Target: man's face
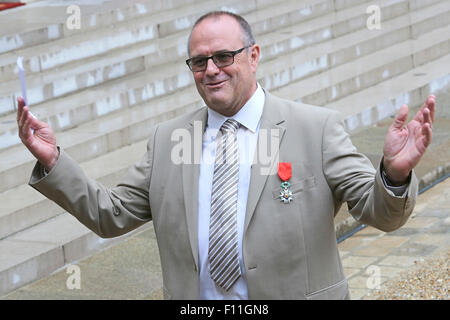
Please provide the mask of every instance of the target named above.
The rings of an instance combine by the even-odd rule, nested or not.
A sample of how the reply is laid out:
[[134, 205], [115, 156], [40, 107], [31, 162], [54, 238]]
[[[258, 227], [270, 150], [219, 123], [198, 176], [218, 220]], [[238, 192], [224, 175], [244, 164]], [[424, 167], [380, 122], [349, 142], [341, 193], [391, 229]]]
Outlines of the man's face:
[[[255, 75], [258, 63], [260, 50], [259, 46], [255, 45], [234, 56], [234, 63], [228, 67], [218, 68], [210, 58], [208, 61], [206, 71], [193, 72], [193, 74], [197, 89], [207, 106], [220, 113], [226, 116], [231, 116], [237, 113], [242, 107], [251, 97], [256, 89], [256, 82]], [[198, 24], [192, 32], [190, 40], [190, 57], [205, 56], [209, 56], [222, 51], [234, 51], [240, 49], [245, 46], [241, 38], [242, 32], [240, 25], [232, 17], [224, 15], [225, 16], [207, 18]]]

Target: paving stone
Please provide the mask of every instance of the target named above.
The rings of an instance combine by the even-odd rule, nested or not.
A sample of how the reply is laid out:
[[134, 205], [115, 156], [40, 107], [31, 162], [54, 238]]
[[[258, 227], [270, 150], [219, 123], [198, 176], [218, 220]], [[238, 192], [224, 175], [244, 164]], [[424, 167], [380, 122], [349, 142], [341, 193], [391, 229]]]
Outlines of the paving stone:
[[161, 288], [157, 290], [156, 290], [149, 295], [146, 296], [141, 299], [145, 300], [164, 300], [164, 298], [163, 289]]
[[419, 257], [427, 256], [433, 253], [438, 247], [433, 245], [428, 245], [416, 243], [408, 243], [406, 244], [393, 250], [392, 253], [394, 255], [408, 256]]
[[371, 226], [368, 226], [364, 228], [356, 233], [356, 235], [360, 236], [375, 237], [379, 237], [384, 235], [385, 233], [385, 232], [375, 228]]
[[339, 250], [339, 254], [341, 259], [345, 258], [347, 256], [350, 254], [352, 254], [348, 251]]
[[344, 273], [348, 280], [348, 278], [350, 278], [360, 272], [363, 269], [353, 268], [344, 268]]
[[414, 210], [410, 218], [410, 219], [414, 216], [418, 214], [421, 214], [425, 208], [426, 208], [428, 204], [426, 203], [420, 203], [415, 205]]
[[404, 269], [403, 268], [399, 268], [386, 266], [379, 266], [380, 268], [380, 275], [385, 278], [389, 278], [388, 279], [396, 277], [400, 272], [404, 271]]
[[366, 290], [360, 289], [351, 288], [349, 289], [350, 295], [350, 299], [353, 300], [359, 300], [366, 294]]
[[365, 289], [371, 291], [369, 290], [375, 289], [387, 280], [387, 278], [381, 277], [372, 278], [368, 276], [356, 276], [348, 280], [349, 286], [350, 288], [359, 289]]
[[450, 244], [450, 240], [448, 236], [444, 235], [436, 234], [422, 234], [415, 237], [411, 240], [415, 243], [421, 244], [430, 245], [441, 247], [445, 245], [449, 245]]
[[362, 298], [361, 296], [361, 300], [377, 300], [377, 297], [373, 294], [373, 290], [371, 290], [367, 292], [366, 293]]
[[391, 255], [387, 257], [378, 262], [378, 265], [392, 266], [397, 267], [401, 267], [405, 268], [409, 267], [414, 266], [414, 265], [416, 261], [420, 261], [420, 258], [416, 257], [406, 256], [399, 256]]
[[408, 221], [404, 226], [407, 228], [425, 228], [429, 226], [430, 226], [437, 221], [439, 221], [439, 219], [434, 217], [426, 217], [418, 216], [416, 217], [408, 220]]
[[356, 238], [351, 237], [346, 239], [340, 243], [338, 245], [339, 250], [347, 251], [351, 251], [356, 248], [362, 245], [362, 241], [360, 239], [356, 239]]
[[421, 213], [422, 218], [423, 217], [435, 217], [440, 218], [449, 217], [450, 215], [450, 209], [444, 208], [445, 204], [446, 203], [442, 204], [441, 204], [439, 208], [431, 208], [427, 207], [427, 208], [428, 209]]
[[450, 234], [450, 230], [449, 226], [444, 224], [445, 223], [436, 223], [429, 227], [424, 229], [423, 231], [427, 233], [436, 234]]
[[412, 236], [419, 233], [424, 232], [420, 229], [418, 228], [414, 228], [402, 227], [401, 228], [389, 233], [388, 234], [392, 236]]
[[351, 237], [346, 239], [340, 243], [339, 242], [338, 248], [341, 250], [348, 251], [352, 251], [356, 249], [356, 248], [363, 247], [369, 244], [377, 238], [379, 236], [373, 235], [361, 235], [357, 233]]
[[361, 256], [375, 256], [379, 257], [384, 256], [388, 254], [397, 247], [401, 246], [410, 239], [406, 237], [390, 236], [384, 236], [371, 242], [366, 246], [355, 251], [354, 250], [354, 254]]
[[350, 256], [342, 260], [342, 264], [344, 268], [365, 268], [370, 265], [378, 259], [375, 257], [368, 257], [354, 256]]

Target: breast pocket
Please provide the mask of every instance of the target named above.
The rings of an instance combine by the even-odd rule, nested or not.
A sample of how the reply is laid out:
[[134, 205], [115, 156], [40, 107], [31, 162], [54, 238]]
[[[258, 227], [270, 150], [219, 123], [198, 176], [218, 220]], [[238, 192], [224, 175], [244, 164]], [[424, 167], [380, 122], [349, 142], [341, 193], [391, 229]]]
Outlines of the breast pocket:
[[[295, 195], [312, 188], [316, 186], [316, 180], [314, 176], [311, 176], [304, 179], [297, 180], [297, 179], [292, 178], [292, 182], [289, 189], [292, 193], [292, 197], [295, 198]], [[280, 197], [280, 193], [282, 189], [281, 186], [281, 181], [279, 187], [272, 190], [273, 199], [279, 199]]]

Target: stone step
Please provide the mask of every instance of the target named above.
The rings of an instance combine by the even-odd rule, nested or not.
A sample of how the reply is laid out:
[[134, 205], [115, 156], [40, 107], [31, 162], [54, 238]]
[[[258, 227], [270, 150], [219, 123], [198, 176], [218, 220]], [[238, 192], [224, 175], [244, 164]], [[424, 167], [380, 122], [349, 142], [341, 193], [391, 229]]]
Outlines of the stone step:
[[[238, 13], [243, 14], [256, 10], [264, 10], [264, 6], [271, 5], [273, 15], [273, 8], [280, 0], [270, 2], [266, 0], [256, 0], [243, 2], [236, 0], [224, 0], [219, 3], [214, 0], [203, 0], [177, 8], [139, 17], [134, 19], [106, 25], [86, 33], [82, 32], [47, 43], [0, 55], [0, 75], [4, 79], [16, 79], [16, 60], [18, 55], [24, 56], [24, 70], [29, 74], [46, 71], [75, 61], [98, 55], [104, 54], [109, 51], [142, 42], [163, 38], [175, 33], [188, 30], [197, 17], [211, 10], [226, 8]], [[279, 11], [286, 12], [295, 8], [301, 8], [305, 5], [296, 4], [294, 0], [282, 1]], [[331, 0], [307, 0], [310, 2], [329, 1]]]
[[[450, 92], [450, 70], [442, 67], [450, 65], [450, 55], [447, 55], [431, 63], [425, 64], [399, 76], [348, 96], [333, 103], [328, 104], [327, 107], [339, 110], [344, 114], [346, 129], [350, 132], [361, 130], [397, 113], [402, 104], [413, 105], [423, 104], [429, 94], [435, 94], [445, 92]], [[446, 108], [445, 104], [440, 107]]]
[[[79, 35], [83, 39], [93, 39], [98, 42], [107, 41], [105, 45], [93, 45], [87, 40], [73, 42], [73, 37], [69, 43], [55, 43], [53, 49], [48, 44], [37, 47], [30, 48], [32, 56], [23, 53], [26, 66], [28, 58], [32, 65], [43, 65], [42, 54], [48, 55], [53, 59], [66, 64], [36, 72], [27, 72], [28, 99], [29, 105], [35, 105], [59, 96], [96, 85], [109, 80], [147, 69], [151, 66], [178, 63], [186, 58], [186, 43], [189, 30], [183, 28], [184, 32], [168, 39], [172, 45], [168, 50], [164, 48], [164, 53], [171, 52], [167, 55], [161, 53], [161, 42], [167, 42], [165, 38], [153, 37], [125, 45], [122, 41], [111, 41], [111, 30], [104, 31], [99, 35], [95, 34]], [[287, 2], [282, 5], [276, 3], [269, 7], [270, 10], [261, 9], [257, 11], [258, 15], [249, 14], [249, 19], [254, 26], [263, 25], [259, 29], [268, 32], [279, 26], [272, 23], [274, 8], [278, 18], [280, 15], [285, 26], [302, 20], [306, 20], [330, 11], [331, 0], [310, 0], [306, 3]], [[17, 74], [11, 79], [0, 86], [0, 114], [11, 112], [16, 109], [16, 98], [20, 94]], [[293, 9], [303, 8], [306, 4], [313, 6], [317, 2], [328, 3], [325, 9], [315, 10], [314, 14], [310, 13], [307, 19], [301, 17], [289, 18]], [[8, 57], [0, 57], [0, 61], [7, 60], [10, 64], [2, 69], [17, 70], [15, 63], [18, 54], [12, 54]], [[235, 4], [234, 11], [246, 11], [252, 8], [240, 8]], [[135, 24], [123, 28], [124, 32], [128, 34], [130, 28], [136, 28]], [[120, 35], [121, 30], [113, 30], [116, 37]], [[3, 79], [8, 79], [8, 75], [3, 75]], [[150, 24], [146, 19], [143, 23]]]
[[[0, 194], [0, 203], [2, 203], [2, 209], [0, 213], [0, 239], [4, 238], [25, 229], [61, 214], [64, 210], [37, 192], [27, 184], [24, 184], [8, 190]], [[89, 177], [98, 181], [109, 187], [116, 184], [129, 166], [139, 160], [145, 152], [147, 140], [143, 140], [116, 150], [91, 160], [79, 164]]]
[[67, 213], [63, 213], [38, 225], [18, 233], [5, 239], [0, 240], [0, 294], [4, 294], [33, 281], [49, 275], [66, 264], [80, 259], [131, 236], [148, 228], [149, 224], [144, 225], [128, 234], [113, 239], [102, 239], [79, 222], [74, 217]]
[[18, 34], [16, 24], [5, 24], [0, 31], [0, 53], [21, 49], [49, 42], [76, 34], [88, 32], [103, 27], [135, 19], [145, 15], [151, 15], [161, 11], [170, 10], [202, 1], [203, 0], [175, 0], [171, 1], [157, 0], [135, 0], [127, 1], [111, 0], [107, 1], [99, 0], [94, 1], [73, 3], [80, 9], [80, 28], [69, 29], [66, 23], [69, 17], [74, 11], [68, 9], [70, 5], [64, 1], [41, 1], [37, 4], [27, 5], [8, 12], [6, 18], [6, 13], [0, 12], [0, 16], [11, 21], [26, 21], [21, 27]]
[[[263, 64], [260, 71], [264, 75], [261, 80], [262, 85], [269, 90], [290, 91], [289, 87], [301, 88], [305, 81], [318, 80], [314, 84], [295, 92], [302, 97], [303, 102], [325, 106], [332, 101], [340, 99], [352, 92], [360, 90], [425, 63], [449, 53], [450, 49], [450, 37], [442, 37], [450, 31], [450, 24], [409, 40], [404, 28], [398, 30], [394, 33], [390, 30], [389, 34], [370, 39], [371, 47], [363, 47], [360, 42], [361, 38], [351, 37], [344, 39], [337, 39], [293, 53], [271, 63]], [[383, 46], [376, 47], [376, 39], [380, 40], [383, 36]], [[445, 13], [445, 17], [450, 23], [450, 10]], [[347, 53], [342, 59], [342, 52]], [[354, 52], [353, 56], [348, 52]]]
[[[262, 48], [266, 48], [261, 53], [261, 61], [277, 58], [282, 54], [314, 44], [341, 37], [350, 33], [353, 34], [361, 32], [361, 28], [366, 29], [366, 25], [360, 22], [366, 17], [365, 10], [369, 5], [368, 1], [343, 10], [335, 11], [329, 13], [313, 19], [309, 22], [298, 24], [275, 31], [264, 37], [259, 37], [257, 42]], [[381, 14], [384, 22], [395, 20], [399, 16], [406, 16], [410, 12], [407, 8], [407, 1], [385, 1], [380, 3]], [[429, 1], [423, 4], [431, 5], [432, 3]], [[430, 1], [436, 2], [436, 0]]]
[[[443, 5], [440, 4], [423, 9], [418, 12], [413, 12], [383, 22], [383, 27], [381, 30], [373, 31], [366, 28], [361, 29], [337, 38], [328, 39], [324, 42], [314, 41], [309, 48], [302, 51], [300, 50], [294, 54], [279, 56], [289, 50], [284, 50], [282, 44], [277, 43], [267, 51], [275, 51], [278, 55], [278, 63], [272, 64], [270, 68], [274, 70], [266, 73], [268, 76], [263, 78], [269, 88], [275, 81], [275, 87], [279, 87], [284, 84], [272, 78], [274, 76], [279, 79], [284, 78], [285, 83], [301, 79], [303, 77], [324, 71], [361, 57], [369, 55], [387, 48], [392, 45], [398, 44], [410, 39], [415, 39], [427, 32], [430, 32], [443, 26], [436, 26], [432, 29], [420, 29], [420, 26], [424, 25], [437, 18], [435, 13], [438, 12], [439, 18], [450, 22], [450, 5]], [[318, 33], [327, 34], [335, 33], [333, 29], [325, 28], [327, 29], [317, 29]], [[307, 30], [305, 38], [293, 38], [300, 43], [308, 43], [310, 39], [304, 40], [308, 37], [309, 33]], [[261, 40], [275, 41], [275, 37], [280, 35], [275, 35], [272, 37], [266, 37]], [[286, 65], [297, 68], [289, 72], [283, 67]], [[323, 21], [324, 26], [339, 24], [339, 22], [331, 24]], [[283, 74], [277, 74], [274, 72], [278, 69]], [[281, 39], [281, 43], [286, 42]], [[265, 55], [264, 50], [261, 54]], [[278, 44], [281, 48], [277, 48]]]
[[[405, 95], [425, 85], [429, 82], [440, 79], [448, 74], [449, 70], [436, 63], [448, 61], [449, 40], [440, 41], [442, 32], [449, 32], [449, 27], [444, 27], [423, 36], [425, 42], [434, 38], [436, 41], [432, 47], [435, 51], [430, 55], [430, 47], [420, 48], [424, 43], [417, 40], [411, 40], [354, 61], [354, 63], [345, 64], [300, 81], [293, 82], [272, 92], [289, 99], [317, 105], [321, 105], [338, 110], [348, 117], [361, 117], [361, 113], [364, 113], [361, 124], [370, 125], [390, 115], [405, 102]], [[366, 95], [375, 88], [380, 88], [376, 95], [371, 95], [372, 99], [376, 99], [379, 107], [372, 108], [373, 104], [366, 104], [370, 101]], [[348, 130], [352, 131], [357, 128], [358, 124], [349, 124]], [[397, 101], [395, 110], [390, 100], [395, 98]], [[422, 75], [419, 80], [414, 74]], [[375, 112], [376, 117], [371, 116], [371, 112]], [[405, 49], [405, 45], [407, 50], [400, 52], [401, 48]], [[388, 60], [390, 64], [383, 64]], [[392, 77], [392, 70], [396, 71]]]
[[[321, 45], [312, 47], [305, 51], [294, 52], [290, 57], [280, 57], [279, 62], [269, 61], [273, 66], [266, 69], [271, 70], [263, 80], [267, 85], [273, 86], [268, 81], [275, 78], [276, 86], [285, 85], [278, 78], [287, 79], [291, 81], [322, 71], [320, 68], [312, 69], [309, 65], [314, 64], [316, 59], [326, 60], [326, 54], [330, 54], [329, 61], [339, 60], [333, 64], [345, 62], [342, 52], [348, 55], [347, 61], [354, 57], [347, 52], [362, 51], [362, 55], [391, 43], [395, 43], [408, 37], [410, 28], [408, 24], [411, 18], [406, 16], [402, 16], [391, 21], [385, 22], [385, 31], [380, 34], [364, 29], [339, 38], [329, 40]], [[190, 73], [183, 64], [176, 66], [172, 64], [165, 70], [160, 72], [160, 68], [167, 68], [164, 66], [154, 69], [152, 74], [143, 73], [138, 77], [128, 80], [128, 85], [131, 81], [141, 87], [125, 93], [120, 97], [116, 95], [120, 89], [115, 88], [111, 90], [104, 89], [102, 93], [113, 92], [116, 96], [116, 105], [112, 105], [112, 110], [125, 108], [136, 103], [136, 96], [146, 95], [147, 90], [151, 93], [147, 99], [160, 94], [167, 94], [167, 87], [169, 87], [169, 92], [173, 92], [184, 86], [193, 84]], [[95, 103], [91, 105], [92, 99], [96, 99], [98, 95], [88, 93], [83, 91], [82, 93], [64, 97], [64, 103], [61, 99], [54, 102], [33, 106], [33, 112], [41, 119], [50, 123], [54, 130], [66, 129], [105, 113], [98, 110], [106, 103]], [[0, 136], [2, 140], [0, 147], [6, 148], [12, 145], [20, 143], [16, 131], [15, 114], [0, 119], [1, 127]], [[262, 39], [270, 38], [275, 40], [276, 32], [262, 37]], [[362, 49], [357, 45], [362, 39], [366, 41]], [[67, 109], [66, 105], [78, 107], [78, 111]], [[167, 77], [173, 77], [162, 82], [160, 73]], [[386, 36], [390, 37], [391, 41], [378, 41]], [[342, 21], [347, 18], [350, 11], [341, 16]], [[265, 59], [263, 59], [260, 69], [265, 69]], [[298, 65], [296, 61], [307, 61], [302, 65]], [[306, 64], [307, 74], [301, 70]], [[145, 85], [151, 78], [153, 83]], [[429, 15], [433, 14], [434, 10], [429, 10]], [[116, 82], [120, 86], [125, 81]], [[414, 23], [421, 23], [420, 19], [416, 22], [413, 18]], [[317, 43], [324, 39], [316, 39]], [[347, 47], [351, 43], [355, 47]], [[310, 33], [307, 27], [305, 32]], [[259, 74], [265, 74], [259, 70]], [[393, 29], [388, 28], [391, 24]], [[421, 15], [427, 17], [426, 13]], [[327, 20], [323, 20], [322, 25]], [[267, 47], [263, 47], [263, 52]], [[318, 20], [314, 19], [311, 23]]]
[[[132, 124], [123, 120], [128, 118], [128, 113], [135, 114], [137, 108], [141, 111], [142, 107], [133, 107], [131, 112], [127, 110], [111, 114], [109, 120], [105, 118], [95, 120], [90, 124], [81, 125], [74, 130], [61, 133], [59, 141], [61, 145], [74, 147], [74, 143], [82, 146], [84, 141], [92, 141], [84, 146], [81, 153], [83, 157], [92, 157], [100, 155], [99, 150], [108, 151], [120, 147], [121, 143], [131, 143], [137, 140], [128, 141], [129, 136], [124, 137], [119, 135], [121, 130], [129, 131]], [[372, 69], [372, 65], [380, 62], [395, 65], [397, 60], [403, 55], [407, 57], [411, 55], [404, 47], [410, 48], [407, 42], [396, 45], [397, 50], [393, 50], [394, 46], [390, 48], [388, 58], [381, 59], [375, 55], [368, 55], [353, 62], [361, 67], [356, 69], [350, 64], [346, 64], [301, 81], [290, 84], [274, 92], [291, 99], [299, 99], [298, 94], [304, 97], [310, 96], [315, 92], [319, 92], [325, 88], [333, 86], [337, 82], [343, 82], [359, 75], [360, 70], [366, 71], [368, 75], [379, 73], [379, 68]], [[0, 165], [2, 176], [5, 177], [2, 191], [27, 181], [18, 179], [21, 174], [17, 169], [22, 172], [24, 164], [30, 168], [32, 158], [22, 146], [18, 145], [0, 153], [5, 155], [0, 161]], [[188, 87], [179, 94], [184, 97], [181, 109], [175, 107], [172, 111], [179, 111], [190, 104], [189, 108], [201, 104], [200, 98]], [[434, 30], [423, 39], [408, 41], [417, 42], [413, 47], [418, 50], [426, 50], [426, 46], [440, 38], [431, 35], [439, 31]], [[112, 132], [106, 133], [105, 128], [109, 127], [109, 130], [114, 130], [116, 123], [122, 123], [119, 132], [115, 133], [116, 137], [114, 142], [108, 141], [108, 137]], [[147, 107], [143, 112], [152, 118], [153, 110]], [[355, 115], [363, 110], [359, 107], [354, 109]], [[379, 82], [386, 79], [382, 75], [378, 75]], [[151, 103], [155, 108], [157, 114], [161, 116], [155, 104]], [[121, 85], [130, 84], [129, 82], [121, 82]], [[104, 103], [111, 105], [113, 101]], [[8, 172], [12, 167], [16, 170]], [[397, 51], [397, 56], [391, 53]], [[76, 148], [78, 153], [82, 149]], [[177, 99], [177, 94], [172, 97]], [[96, 92], [91, 92], [94, 96]], [[142, 139], [146, 137], [141, 135]]]

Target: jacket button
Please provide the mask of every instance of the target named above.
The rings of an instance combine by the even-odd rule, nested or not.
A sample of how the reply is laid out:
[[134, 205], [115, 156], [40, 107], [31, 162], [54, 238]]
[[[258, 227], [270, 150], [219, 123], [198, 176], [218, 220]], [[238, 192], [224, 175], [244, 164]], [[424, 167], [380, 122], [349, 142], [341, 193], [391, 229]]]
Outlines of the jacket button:
[[116, 217], [117, 216], [120, 214], [119, 210], [115, 207], [113, 209], [113, 213]]

